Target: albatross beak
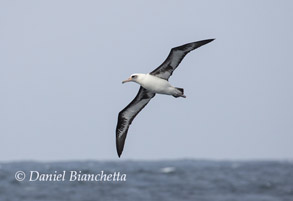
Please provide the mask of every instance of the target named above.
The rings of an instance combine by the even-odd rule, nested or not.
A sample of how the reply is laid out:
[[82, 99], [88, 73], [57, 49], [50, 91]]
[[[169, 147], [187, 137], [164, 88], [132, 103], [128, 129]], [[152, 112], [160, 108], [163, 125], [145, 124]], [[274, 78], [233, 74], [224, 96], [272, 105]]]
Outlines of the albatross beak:
[[122, 81], [122, 84], [124, 84], [124, 83], [132, 81], [132, 78], [130, 77], [126, 80]]

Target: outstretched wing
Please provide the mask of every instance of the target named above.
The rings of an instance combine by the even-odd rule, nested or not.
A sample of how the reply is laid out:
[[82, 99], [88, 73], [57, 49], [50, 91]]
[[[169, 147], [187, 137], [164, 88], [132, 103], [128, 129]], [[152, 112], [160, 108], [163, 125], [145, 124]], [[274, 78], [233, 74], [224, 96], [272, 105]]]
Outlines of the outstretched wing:
[[159, 77], [163, 79], [168, 80], [170, 76], [171, 76], [173, 72], [181, 62], [185, 56], [187, 54], [191, 51], [214, 40], [215, 39], [207, 39], [209, 40], [204, 40], [196, 42], [190, 43], [180, 46], [171, 49], [171, 50], [166, 60], [157, 68], [150, 73], [152, 75]]
[[142, 87], [141, 86], [138, 93], [131, 103], [124, 108], [119, 114], [118, 117], [118, 121], [116, 129], [116, 147], [119, 158], [123, 150], [125, 141], [129, 127], [135, 117], [148, 103], [155, 95], [156, 94], [149, 91]]

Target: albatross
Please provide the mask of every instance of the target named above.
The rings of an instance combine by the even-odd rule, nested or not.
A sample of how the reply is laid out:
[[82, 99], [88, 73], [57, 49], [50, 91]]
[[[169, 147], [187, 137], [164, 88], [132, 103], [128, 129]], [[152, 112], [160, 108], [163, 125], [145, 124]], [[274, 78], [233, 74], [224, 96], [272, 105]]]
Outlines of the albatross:
[[131, 75], [128, 79], [123, 81], [122, 83], [130, 82], [134, 82], [140, 85], [139, 91], [136, 96], [123, 110], [119, 112], [117, 125], [116, 130], [116, 147], [118, 156], [120, 157], [122, 153], [124, 147], [125, 141], [129, 127], [133, 120], [136, 116], [149, 102], [156, 94], [160, 94], [171, 95], [176, 98], [180, 97], [187, 98], [184, 94], [184, 88], [174, 87], [167, 81], [173, 72], [178, 66], [186, 55], [191, 51], [204, 45], [214, 40], [215, 39], [207, 39], [182, 45], [177, 47], [172, 48], [167, 58], [161, 65], [151, 72], [146, 74], [137, 73]]

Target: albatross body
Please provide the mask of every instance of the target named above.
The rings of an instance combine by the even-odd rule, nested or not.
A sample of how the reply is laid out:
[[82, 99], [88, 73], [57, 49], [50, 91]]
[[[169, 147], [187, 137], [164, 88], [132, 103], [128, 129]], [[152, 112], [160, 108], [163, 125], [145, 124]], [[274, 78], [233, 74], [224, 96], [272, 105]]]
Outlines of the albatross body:
[[152, 75], [148, 73], [149, 74], [133, 74], [126, 80], [121, 83], [123, 83], [131, 81], [135, 82], [139, 84], [145, 89], [151, 92], [160, 94], [171, 95], [175, 97], [186, 97], [183, 93], [183, 89], [174, 87], [166, 80]]
[[204, 40], [187, 44], [173, 48], [171, 50], [166, 60], [157, 68], [150, 73], [144, 74], [139, 73], [133, 74], [126, 80], [121, 83], [131, 82], [135, 82], [139, 84], [140, 88], [135, 98], [119, 113], [118, 117], [118, 121], [116, 129], [116, 147], [118, 156], [120, 157], [122, 153], [124, 147], [125, 141], [129, 127], [135, 117], [148, 103], [156, 94], [160, 94], [171, 95], [177, 98], [180, 97], [186, 98], [183, 88], [174, 87], [167, 81], [173, 72], [182, 61], [186, 54], [193, 50], [214, 40], [215, 39], [207, 39], [209, 40]]

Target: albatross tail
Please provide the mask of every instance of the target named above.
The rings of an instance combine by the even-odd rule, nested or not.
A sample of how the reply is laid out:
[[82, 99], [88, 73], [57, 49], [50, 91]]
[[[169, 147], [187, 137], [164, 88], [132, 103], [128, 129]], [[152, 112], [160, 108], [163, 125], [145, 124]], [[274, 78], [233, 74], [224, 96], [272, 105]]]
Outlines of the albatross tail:
[[175, 87], [177, 93], [173, 95], [175, 98], [181, 97], [186, 98], [186, 96], [184, 94], [184, 89], [183, 88], [179, 88]]

